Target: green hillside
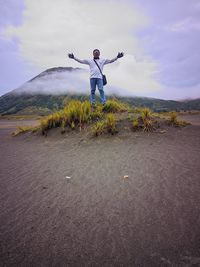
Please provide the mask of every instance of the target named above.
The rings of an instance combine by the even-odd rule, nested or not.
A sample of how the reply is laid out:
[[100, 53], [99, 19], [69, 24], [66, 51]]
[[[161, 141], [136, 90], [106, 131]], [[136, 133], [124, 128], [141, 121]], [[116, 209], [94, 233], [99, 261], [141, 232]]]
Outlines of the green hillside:
[[[21, 94], [15, 94], [11, 92], [0, 97], [0, 115], [21, 114], [25, 114], [46, 115], [52, 112], [63, 108], [64, 104], [72, 99], [83, 100], [88, 100], [90, 96], [86, 95], [62, 95], [58, 96], [50, 95], [45, 95]], [[190, 100], [181, 102], [177, 101], [169, 100], [165, 100], [152, 98], [138, 97], [123, 97], [111, 96], [107, 98], [113, 98], [113, 97], [118, 99], [131, 105], [137, 107], [148, 107], [155, 111], [169, 111], [174, 110], [178, 111], [183, 110], [200, 110], [200, 99]]]

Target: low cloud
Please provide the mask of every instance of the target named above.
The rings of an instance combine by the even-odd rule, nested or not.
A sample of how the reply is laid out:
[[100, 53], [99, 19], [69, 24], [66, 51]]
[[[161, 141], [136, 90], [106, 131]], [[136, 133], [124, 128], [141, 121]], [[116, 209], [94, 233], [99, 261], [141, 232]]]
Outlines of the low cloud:
[[[59, 71], [55, 70], [51, 72], [36, 78], [31, 81], [25, 83], [21, 86], [12, 92], [19, 93], [44, 94], [60, 95], [67, 94], [90, 94], [89, 71], [85, 69], [79, 69], [72, 71]], [[142, 84], [142, 77], [139, 79], [137, 79], [137, 72], [141, 73], [139, 68], [144, 68], [136, 64], [132, 67], [135, 68], [135, 75], [131, 72], [127, 71], [125, 75], [121, 77], [121, 69], [124, 68], [124, 69], [129, 68], [129, 64], [133, 64], [132, 61], [133, 61], [132, 56], [125, 56], [125, 60], [122, 62], [113, 66], [113, 68], [109, 67], [103, 72], [107, 74], [108, 83], [105, 88], [106, 95], [116, 94], [122, 96], [134, 96], [138, 95], [137, 90], [133, 89], [140, 87], [140, 93], [139, 95], [143, 94], [143, 95], [147, 92], [146, 87], [150, 86], [150, 84], [147, 84], [144, 77], [149, 75], [149, 73], [143, 73], [144, 80]], [[152, 87], [156, 88], [157, 84], [153, 84], [154, 82], [152, 78]], [[140, 64], [149, 64], [144, 62]], [[124, 84], [126, 85], [124, 90]], [[150, 80], [150, 77], [147, 79]], [[132, 83], [129, 82], [132, 81]]]
[[52, 73], [47, 74], [43, 76], [39, 77], [36, 78], [31, 81], [25, 83], [14, 91], [16, 93], [24, 93], [24, 92], [32, 94], [46, 94], [61, 95], [70, 93], [79, 94], [77, 93], [83, 94], [87, 94], [88, 92], [88, 85], [86, 81], [84, 81], [85, 74], [85, 70], [79, 70], [71, 72], [65, 71], [61, 72], [55, 71]]

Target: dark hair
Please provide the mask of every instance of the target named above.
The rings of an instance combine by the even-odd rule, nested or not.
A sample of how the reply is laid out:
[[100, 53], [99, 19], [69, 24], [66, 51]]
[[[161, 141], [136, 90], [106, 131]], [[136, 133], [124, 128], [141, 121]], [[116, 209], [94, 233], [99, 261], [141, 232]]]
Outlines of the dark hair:
[[96, 51], [98, 51], [100, 53], [99, 49], [95, 49], [94, 48], [93, 53]]

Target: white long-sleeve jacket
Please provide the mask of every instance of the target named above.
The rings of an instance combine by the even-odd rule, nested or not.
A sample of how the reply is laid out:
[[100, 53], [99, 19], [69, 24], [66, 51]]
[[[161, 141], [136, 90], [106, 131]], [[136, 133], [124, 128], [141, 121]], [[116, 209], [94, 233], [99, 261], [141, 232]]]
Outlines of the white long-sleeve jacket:
[[[80, 63], [83, 64], [89, 65], [90, 69], [90, 78], [102, 78], [102, 76], [99, 69], [93, 59], [89, 59], [89, 60], [87, 59], [81, 60], [75, 57], [74, 56], [74, 60], [75, 60]], [[113, 62], [117, 60], [118, 58], [116, 57], [110, 60], [108, 59], [96, 59], [96, 61], [100, 68], [103, 73], [103, 68], [105, 64], [108, 64]]]

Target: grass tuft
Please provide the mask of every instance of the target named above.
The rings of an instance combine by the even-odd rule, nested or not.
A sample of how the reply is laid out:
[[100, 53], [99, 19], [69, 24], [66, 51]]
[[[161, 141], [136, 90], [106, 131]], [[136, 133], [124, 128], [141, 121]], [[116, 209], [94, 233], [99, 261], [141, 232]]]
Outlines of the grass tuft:
[[183, 127], [187, 125], [189, 125], [191, 124], [187, 122], [182, 120], [178, 120], [177, 116], [179, 115], [175, 112], [173, 111], [169, 113], [170, 117], [168, 122], [169, 124], [170, 125], [179, 127], [183, 126]]
[[110, 114], [112, 113], [108, 114], [107, 115], [105, 120], [106, 128], [108, 133], [115, 134], [117, 132], [116, 129], [116, 119], [114, 115], [115, 114]]
[[68, 126], [72, 129], [75, 129], [78, 125], [80, 129], [81, 130], [84, 126], [84, 124], [89, 122], [90, 121], [92, 116], [92, 112], [90, 102], [86, 101], [82, 102], [77, 100], [72, 100], [65, 106], [63, 110], [59, 111], [48, 116], [40, 121], [40, 127], [44, 135], [48, 130], [52, 128], [61, 127], [63, 132], [65, 131], [65, 127]]
[[37, 131], [38, 131], [39, 127], [38, 129], [38, 126], [18, 126], [16, 131], [12, 132], [12, 136], [17, 136], [21, 134], [23, 134], [29, 132], [33, 132], [33, 133]]
[[143, 121], [144, 125], [143, 123], [143, 131], [148, 132], [153, 132], [151, 131], [155, 130], [155, 128], [153, 124], [153, 120], [150, 118], [145, 118]]
[[128, 105], [123, 103], [119, 101], [114, 99], [111, 99], [107, 101], [103, 107], [103, 112], [110, 113], [114, 113], [127, 111], [129, 107]]
[[133, 130], [138, 130], [139, 128], [139, 120], [137, 118], [133, 120], [132, 124]]
[[170, 113], [169, 123], [172, 125], [177, 125], [178, 122], [177, 117], [177, 113], [173, 111]]
[[104, 133], [105, 131], [105, 123], [102, 119], [101, 121], [98, 121], [92, 126], [91, 131], [92, 135], [97, 137], [98, 136]]
[[152, 111], [148, 108], [145, 108], [141, 110], [141, 117], [143, 120], [144, 121], [146, 119], [150, 119], [152, 115]]
[[97, 136], [101, 135], [106, 132], [112, 134], [112, 135], [116, 133], [117, 133], [116, 126], [116, 119], [114, 115], [114, 114], [111, 113], [106, 115], [105, 119], [98, 121], [92, 126], [91, 131], [91, 132], [93, 136]]

